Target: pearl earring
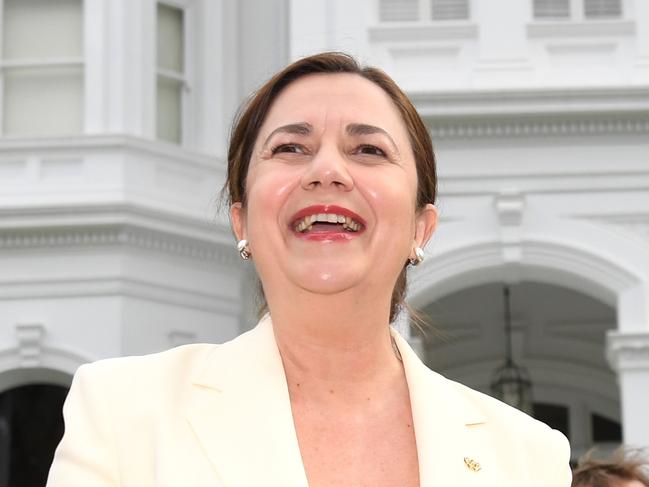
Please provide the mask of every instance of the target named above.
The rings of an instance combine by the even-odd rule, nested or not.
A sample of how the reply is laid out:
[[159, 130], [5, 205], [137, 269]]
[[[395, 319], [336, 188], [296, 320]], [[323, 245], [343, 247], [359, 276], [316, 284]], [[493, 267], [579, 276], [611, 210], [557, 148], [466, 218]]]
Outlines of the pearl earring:
[[418, 265], [424, 260], [425, 256], [423, 249], [420, 247], [416, 247], [414, 248], [415, 258], [413, 258], [409, 259], [409, 264], [413, 266], [417, 266]]
[[251, 253], [248, 243], [248, 241], [244, 239], [237, 241], [237, 249], [240, 255], [243, 260], [248, 260], [250, 259], [252, 254]]

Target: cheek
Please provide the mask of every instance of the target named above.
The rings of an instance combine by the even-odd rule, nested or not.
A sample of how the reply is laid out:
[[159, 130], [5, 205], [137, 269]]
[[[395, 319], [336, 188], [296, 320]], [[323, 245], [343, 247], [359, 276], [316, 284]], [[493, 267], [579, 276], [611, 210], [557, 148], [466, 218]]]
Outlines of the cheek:
[[265, 227], [276, 226], [282, 207], [299, 180], [295, 176], [294, 171], [272, 170], [260, 167], [249, 170], [247, 182], [247, 194], [249, 230]]
[[414, 215], [416, 204], [416, 176], [398, 169], [379, 178], [375, 176], [366, 178], [363, 188], [367, 198], [376, 212], [377, 221], [387, 223], [395, 229], [402, 231], [404, 227], [414, 226]]

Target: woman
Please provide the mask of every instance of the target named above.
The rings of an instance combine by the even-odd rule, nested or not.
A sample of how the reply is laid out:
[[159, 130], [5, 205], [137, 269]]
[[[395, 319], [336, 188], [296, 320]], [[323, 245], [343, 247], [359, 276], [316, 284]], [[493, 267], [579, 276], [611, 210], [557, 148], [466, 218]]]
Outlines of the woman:
[[224, 345], [190, 345], [148, 357], [112, 359], [79, 368], [65, 407], [66, 433], [56, 454], [48, 485], [52, 487], [155, 486], [471, 486], [570, 486], [568, 444], [559, 433], [511, 408], [429, 371], [390, 325], [402, 305], [408, 265], [417, 265], [436, 224], [434, 158], [429, 134], [411, 103], [388, 76], [376, 69], [360, 67], [345, 54], [326, 53], [299, 60], [276, 75], [254, 95], [235, 124], [228, 156], [227, 192], [231, 205], [230, 216], [241, 256], [255, 262], [269, 311], [255, 329]]

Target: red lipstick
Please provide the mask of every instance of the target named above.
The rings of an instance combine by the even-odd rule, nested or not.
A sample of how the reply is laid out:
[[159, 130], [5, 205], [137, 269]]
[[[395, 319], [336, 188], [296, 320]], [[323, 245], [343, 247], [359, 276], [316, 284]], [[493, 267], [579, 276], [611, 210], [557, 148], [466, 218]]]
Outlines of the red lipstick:
[[318, 214], [335, 214], [349, 217], [353, 220], [360, 223], [364, 228], [366, 224], [364, 219], [354, 212], [348, 209], [334, 205], [312, 205], [299, 210], [291, 219], [291, 225], [307, 216]]
[[[350, 241], [364, 231], [366, 225], [365, 220], [356, 213], [348, 209], [334, 205], [314, 205], [303, 208], [292, 217], [290, 227], [295, 236], [301, 239], [309, 241], [330, 242], [337, 242]], [[297, 231], [296, 226], [306, 217], [320, 214], [333, 214], [349, 218], [354, 222], [355, 227], [355, 231], [350, 231], [350, 229], [340, 225], [332, 225], [329, 227], [325, 224], [315, 223], [306, 231]]]

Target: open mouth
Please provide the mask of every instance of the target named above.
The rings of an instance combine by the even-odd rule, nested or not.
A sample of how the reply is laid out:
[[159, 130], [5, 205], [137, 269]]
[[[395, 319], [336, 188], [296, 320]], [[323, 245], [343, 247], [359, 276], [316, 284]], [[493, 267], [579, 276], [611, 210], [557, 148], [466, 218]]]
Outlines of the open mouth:
[[336, 233], [355, 234], [361, 232], [365, 227], [361, 217], [346, 209], [339, 207], [319, 205], [306, 208], [297, 213], [291, 222], [291, 227], [296, 233], [305, 235], [310, 234], [332, 234]]

